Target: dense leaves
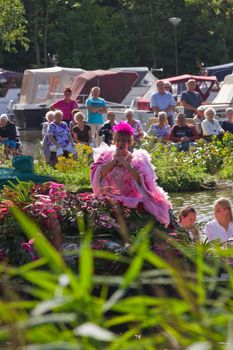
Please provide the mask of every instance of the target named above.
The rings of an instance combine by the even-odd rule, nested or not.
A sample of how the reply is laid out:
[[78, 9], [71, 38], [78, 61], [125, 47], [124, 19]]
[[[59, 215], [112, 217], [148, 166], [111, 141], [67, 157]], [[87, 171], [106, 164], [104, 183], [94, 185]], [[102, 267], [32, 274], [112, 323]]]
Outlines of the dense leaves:
[[[37, 1], [23, 0], [28, 24], [28, 37], [30, 41], [29, 51], [27, 55], [21, 47], [15, 46], [19, 51], [20, 61], [22, 68], [36, 67], [53, 65], [57, 59], [59, 65], [89, 69], [109, 68], [119, 66], [147, 66], [153, 68], [163, 68], [164, 72], [161, 77], [175, 74], [174, 44], [174, 28], [168, 19], [175, 16], [180, 17], [182, 21], [177, 28], [179, 61], [179, 73], [194, 73], [198, 71], [200, 61], [207, 65], [224, 63], [232, 59], [231, 53], [233, 48], [231, 37], [232, 13], [232, 1], [223, 1], [185, 0], [144, 0], [120, 0], [108, 1], [92, 0], [68, 1], [53, 0]], [[17, 23], [20, 31], [17, 38], [20, 42], [25, 33], [22, 18], [22, 5], [16, 17], [16, 5], [21, 4], [19, 0], [12, 1], [2, 2], [12, 15], [11, 17], [3, 15], [4, 26], [8, 25], [12, 30]], [[18, 68], [18, 58], [3, 53], [2, 62], [5, 68], [10, 67]], [[7, 34], [5, 42], [8, 47], [15, 43], [15, 32], [7, 30]], [[51, 59], [55, 53], [55, 61]]]
[[0, 0], [0, 9], [1, 13], [0, 20], [0, 30], [1, 48], [10, 51], [14, 50], [17, 43], [19, 43], [25, 47], [23, 48], [27, 48], [27, 40], [25, 36], [26, 32], [26, 20], [24, 16], [24, 8], [21, 0]]

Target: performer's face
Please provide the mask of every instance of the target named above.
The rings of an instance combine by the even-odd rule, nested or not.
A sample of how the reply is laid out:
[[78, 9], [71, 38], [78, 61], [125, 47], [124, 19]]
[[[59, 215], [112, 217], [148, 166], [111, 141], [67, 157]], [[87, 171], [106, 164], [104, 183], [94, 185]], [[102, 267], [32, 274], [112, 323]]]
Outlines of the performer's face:
[[115, 140], [115, 145], [116, 147], [118, 152], [120, 151], [121, 154], [124, 155], [124, 153], [128, 151], [129, 143], [129, 139], [127, 135], [116, 135]]

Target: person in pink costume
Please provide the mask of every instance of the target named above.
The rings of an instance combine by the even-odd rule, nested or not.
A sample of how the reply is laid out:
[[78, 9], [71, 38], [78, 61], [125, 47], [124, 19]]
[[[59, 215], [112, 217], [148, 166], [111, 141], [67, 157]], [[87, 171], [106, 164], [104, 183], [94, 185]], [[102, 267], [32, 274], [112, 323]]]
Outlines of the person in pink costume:
[[172, 207], [165, 192], [157, 185], [156, 181], [157, 177], [152, 166], [148, 152], [144, 150], [135, 150], [132, 154], [128, 150], [133, 141], [134, 129], [127, 123], [123, 121], [113, 128], [114, 136], [114, 145], [110, 146], [102, 143], [99, 148], [95, 149], [94, 156], [94, 163], [91, 164], [91, 181], [95, 195], [106, 195], [121, 202], [125, 206], [129, 208], [136, 208], [139, 203], [142, 203], [145, 210], [156, 218], [156, 220], [165, 225], [168, 225], [170, 221], [169, 216], [169, 211]]

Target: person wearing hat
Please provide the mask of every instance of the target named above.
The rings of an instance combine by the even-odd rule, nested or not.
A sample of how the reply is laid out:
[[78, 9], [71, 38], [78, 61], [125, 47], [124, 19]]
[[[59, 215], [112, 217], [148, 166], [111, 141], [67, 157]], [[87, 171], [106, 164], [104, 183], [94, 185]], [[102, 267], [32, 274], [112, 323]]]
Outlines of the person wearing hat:
[[181, 104], [184, 108], [184, 112], [187, 118], [193, 118], [195, 113], [197, 112], [197, 108], [203, 103], [202, 98], [199, 92], [195, 91], [196, 85], [196, 81], [193, 79], [189, 79], [187, 83], [187, 90], [182, 92], [181, 97]]
[[71, 98], [72, 93], [71, 89], [67, 87], [64, 91], [64, 98], [62, 99], [57, 100], [56, 102], [50, 105], [49, 109], [54, 111], [55, 110], [61, 110], [63, 114], [63, 121], [65, 121], [69, 126], [69, 124], [73, 119], [72, 112], [73, 110], [78, 108], [78, 105], [76, 101], [72, 99]]
[[202, 122], [205, 118], [204, 114], [205, 108], [205, 106], [204, 105], [197, 107], [197, 111], [193, 119], [194, 123], [194, 125], [196, 129], [200, 136], [202, 136], [202, 130], [201, 126]]
[[222, 124], [222, 128], [223, 128], [225, 132], [233, 133], [233, 108], [227, 108], [226, 111], [226, 119]]

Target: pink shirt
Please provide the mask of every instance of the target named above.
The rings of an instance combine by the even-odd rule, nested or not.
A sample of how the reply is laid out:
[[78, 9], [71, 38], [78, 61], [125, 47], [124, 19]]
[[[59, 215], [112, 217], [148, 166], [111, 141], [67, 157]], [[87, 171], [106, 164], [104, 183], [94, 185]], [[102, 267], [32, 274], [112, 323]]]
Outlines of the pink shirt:
[[56, 101], [53, 105], [52, 103], [52, 107], [56, 109], [60, 109], [63, 113], [63, 120], [66, 121], [71, 121], [72, 119], [72, 113], [71, 115], [72, 110], [78, 108], [78, 105], [75, 100], [71, 100], [68, 102], [67, 102], [63, 99]]

